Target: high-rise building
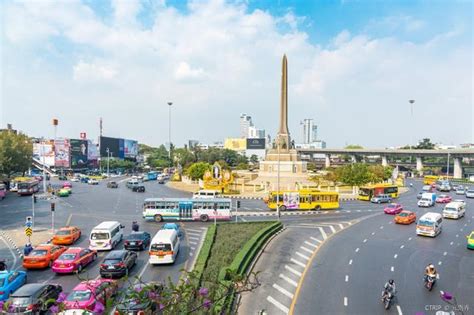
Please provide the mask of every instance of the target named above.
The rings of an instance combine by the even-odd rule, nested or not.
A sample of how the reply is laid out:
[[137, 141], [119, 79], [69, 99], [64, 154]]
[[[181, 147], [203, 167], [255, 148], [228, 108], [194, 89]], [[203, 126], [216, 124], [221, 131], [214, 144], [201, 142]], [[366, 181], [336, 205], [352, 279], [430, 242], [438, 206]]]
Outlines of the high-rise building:
[[247, 138], [253, 139], [256, 138], [265, 138], [265, 130], [263, 129], [259, 129], [253, 126], [250, 126], [248, 130], [248, 133]]
[[243, 113], [240, 117], [240, 137], [243, 138], [247, 138], [249, 134], [249, 128], [254, 126], [253, 125], [251, 116], [246, 115], [248, 114]]
[[189, 149], [191, 149], [198, 146], [199, 145], [199, 141], [197, 140], [188, 140], [188, 145]]
[[301, 123], [303, 126], [303, 143], [308, 144], [306, 143], [311, 143], [317, 140], [317, 126], [313, 123], [313, 119], [304, 119]]

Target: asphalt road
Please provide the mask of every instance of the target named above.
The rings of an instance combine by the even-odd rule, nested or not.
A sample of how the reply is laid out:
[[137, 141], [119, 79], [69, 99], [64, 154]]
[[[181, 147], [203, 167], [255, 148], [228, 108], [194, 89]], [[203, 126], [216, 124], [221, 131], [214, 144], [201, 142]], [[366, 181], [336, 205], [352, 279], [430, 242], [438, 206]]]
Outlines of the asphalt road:
[[[466, 235], [474, 229], [474, 200], [467, 199], [466, 217], [459, 220], [444, 220], [442, 233], [435, 238], [418, 237], [415, 232], [415, 225], [406, 226], [393, 224], [393, 216], [380, 213], [358, 223], [328, 239], [326, 245], [322, 246], [309, 266], [298, 296], [295, 296], [294, 314], [435, 314], [436, 309], [452, 310], [439, 297], [439, 290], [453, 292], [465, 314], [474, 314], [474, 252], [466, 249]], [[384, 284], [389, 278], [394, 278], [398, 291], [397, 298], [391, 310], [385, 311], [379, 298]], [[418, 217], [427, 212], [441, 212], [443, 205], [438, 205], [433, 208], [421, 209], [416, 206], [416, 189], [412, 189], [398, 200], [405, 208], [416, 212]], [[423, 267], [432, 262], [441, 275], [432, 292], [427, 291], [423, 286]], [[421, 188], [421, 183], [416, 183], [415, 188]], [[367, 204], [367, 207], [383, 207]], [[453, 197], [459, 198], [452, 192]]]

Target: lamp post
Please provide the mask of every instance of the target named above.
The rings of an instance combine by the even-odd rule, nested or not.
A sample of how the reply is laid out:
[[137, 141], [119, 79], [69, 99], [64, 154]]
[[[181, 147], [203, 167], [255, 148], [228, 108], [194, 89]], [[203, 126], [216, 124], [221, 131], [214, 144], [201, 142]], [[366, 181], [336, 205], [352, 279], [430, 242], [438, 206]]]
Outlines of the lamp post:
[[168, 139], [169, 145], [169, 154], [170, 166], [172, 166], [171, 155], [171, 107], [173, 103], [172, 102], [168, 102], [169, 110], [169, 135]]
[[[413, 138], [414, 132], [414, 119], [413, 115], [414, 107], [415, 100], [411, 99], [412, 100], [409, 100], [410, 105], [411, 119], [412, 128], [411, 129], [410, 149], [413, 149], [414, 142]], [[412, 161], [413, 156], [411, 154], [410, 156], [410, 163], [411, 165]]]
[[446, 180], [448, 180], [449, 172], [449, 165], [450, 153], [448, 153], [447, 162], [447, 167]]
[[108, 147], [106, 148], [107, 156], [107, 178], [109, 178], [109, 169], [110, 155], [110, 151]]
[[43, 193], [45, 194], [47, 193], [46, 188], [46, 172], [45, 155], [45, 144], [44, 137], [42, 140], [41, 151], [43, 167]]

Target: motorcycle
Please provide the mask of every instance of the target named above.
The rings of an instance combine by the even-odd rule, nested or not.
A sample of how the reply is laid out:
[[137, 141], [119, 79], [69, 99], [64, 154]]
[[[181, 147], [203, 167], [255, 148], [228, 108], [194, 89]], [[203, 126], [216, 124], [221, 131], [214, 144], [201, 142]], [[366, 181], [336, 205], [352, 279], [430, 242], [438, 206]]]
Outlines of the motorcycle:
[[382, 301], [383, 305], [384, 303], [384, 307], [386, 310], [390, 309], [391, 304], [394, 296], [395, 295], [389, 292], [385, 291], [384, 290]]
[[435, 285], [437, 277], [435, 276], [426, 276], [425, 281], [425, 288], [429, 290], [430, 291], [432, 290], [434, 285]]

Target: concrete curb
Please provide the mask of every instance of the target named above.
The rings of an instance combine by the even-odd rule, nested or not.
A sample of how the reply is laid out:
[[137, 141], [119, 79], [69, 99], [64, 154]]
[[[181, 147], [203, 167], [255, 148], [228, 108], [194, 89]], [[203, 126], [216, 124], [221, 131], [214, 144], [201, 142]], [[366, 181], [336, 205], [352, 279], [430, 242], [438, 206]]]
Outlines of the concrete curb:
[[[352, 213], [371, 212], [375, 212], [378, 210], [370, 209], [365, 210], [334, 210], [312, 211], [301, 211], [281, 212], [280, 215], [283, 216], [291, 216], [308, 215], [329, 214], [336, 213], [334, 214], [345, 213]], [[234, 215], [246, 217], [277, 216], [277, 212], [275, 211], [270, 212], [269, 210], [265, 212], [239, 212], [232, 214]]]
[[222, 195], [222, 197], [226, 198], [237, 199], [254, 200], [263, 200], [263, 197], [252, 197], [236, 195]]
[[21, 250], [20, 250], [16, 244], [8, 234], [2, 231], [0, 231], [0, 233], [10, 244], [15, 250], [20, 258], [23, 258], [23, 254]]

